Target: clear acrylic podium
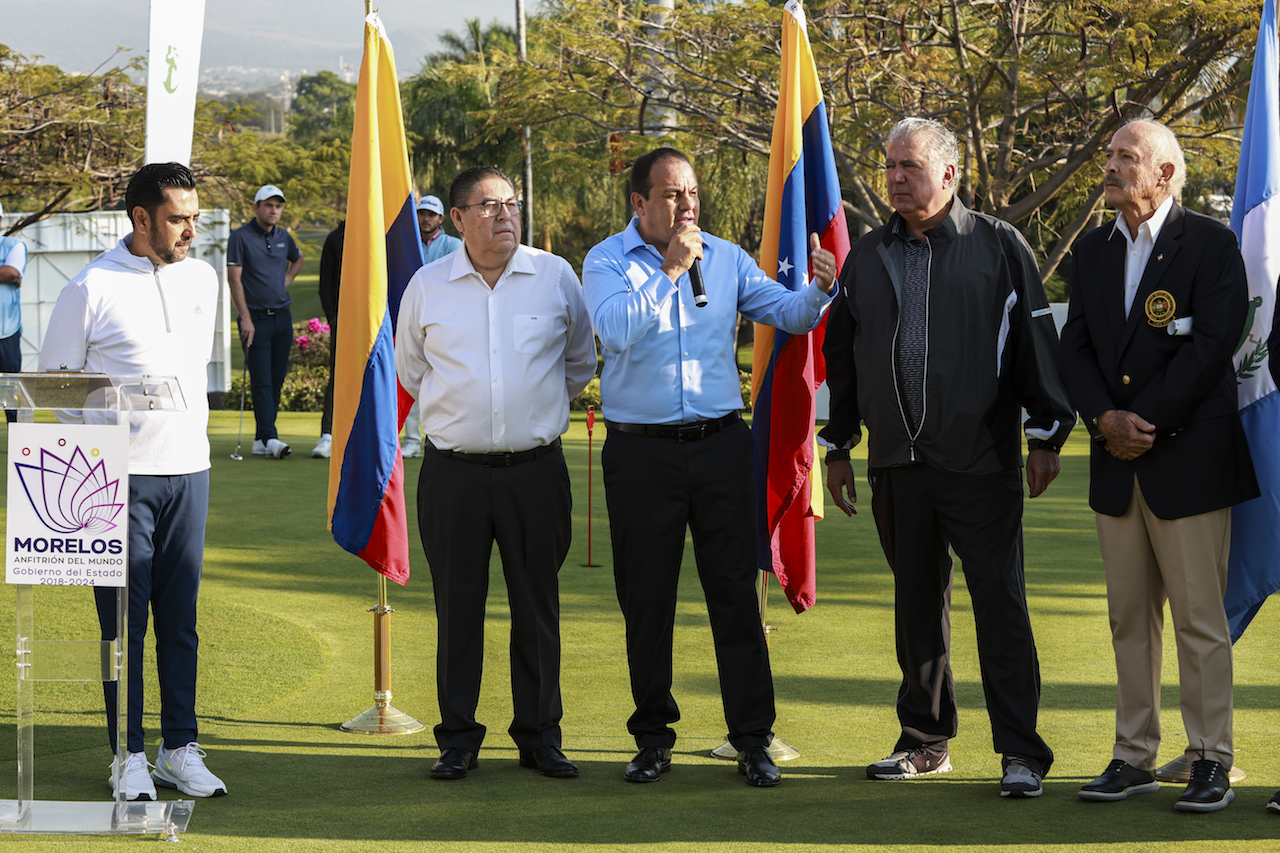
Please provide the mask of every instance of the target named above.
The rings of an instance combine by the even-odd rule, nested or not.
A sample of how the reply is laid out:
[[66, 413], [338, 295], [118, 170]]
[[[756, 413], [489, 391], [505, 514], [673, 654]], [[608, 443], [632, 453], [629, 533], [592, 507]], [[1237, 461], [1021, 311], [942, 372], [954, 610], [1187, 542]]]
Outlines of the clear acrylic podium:
[[[115, 801], [71, 801], [37, 800], [34, 795], [34, 683], [42, 681], [111, 682], [118, 683], [117, 754], [127, 755], [128, 676], [127, 672], [128, 598], [127, 563], [125, 585], [116, 588], [117, 612], [116, 639], [108, 641], [37, 639], [33, 585], [16, 583], [16, 693], [18, 799], [0, 801], [0, 833], [81, 834], [160, 834], [173, 842], [187, 827], [193, 803], [189, 800], [127, 802], [125, 798], [124, 761], [114, 764]], [[117, 416], [133, 411], [181, 411], [187, 407], [175, 376], [125, 376], [62, 372], [0, 374], [0, 410], [17, 412], [19, 422], [33, 422], [35, 411], [70, 412], [88, 422], [117, 423], [126, 430], [128, 421]]]

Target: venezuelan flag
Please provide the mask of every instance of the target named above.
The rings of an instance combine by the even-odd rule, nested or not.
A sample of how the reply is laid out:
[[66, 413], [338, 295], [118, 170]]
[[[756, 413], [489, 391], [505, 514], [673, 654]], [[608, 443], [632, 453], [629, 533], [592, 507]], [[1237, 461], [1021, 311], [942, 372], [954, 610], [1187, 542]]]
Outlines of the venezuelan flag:
[[[814, 521], [821, 513], [821, 488], [813, 482], [815, 450], [815, 392], [826, 378], [822, 349], [826, 318], [808, 335], [794, 336], [758, 323], [755, 328], [753, 383], [753, 426], [759, 521], [758, 538], [761, 567], [774, 572], [797, 613], [809, 609], [816, 601]], [[818, 233], [823, 247], [834, 254], [839, 267], [850, 249], [823, 96], [808, 38], [803, 5], [793, 0], [784, 5], [780, 86], [772, 141], [761, 262], [764, 271], [793, 290], [809, 281], [808, 234]]]
[[418, 227], [415, 216], [394, 54], [376, 12], [365, 19], [364, 53], [358, 86], [339, 306], [340, 327], [335, 372], [333, 439], [328, 497], [329, 526], [337, 543], [392, 580], [404, 585], [410, 574], [403, 463], [397, 437], [412, 400], [398, 385], [394, 360], [394, 323], [404, 289], [421, 262]]

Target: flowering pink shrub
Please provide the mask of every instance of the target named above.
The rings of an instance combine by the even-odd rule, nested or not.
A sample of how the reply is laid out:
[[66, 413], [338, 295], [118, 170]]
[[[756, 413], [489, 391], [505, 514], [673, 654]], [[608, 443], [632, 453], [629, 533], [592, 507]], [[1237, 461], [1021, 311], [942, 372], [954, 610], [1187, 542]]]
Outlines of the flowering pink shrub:
[[310, 341], [307, 336], [303, 335], [296, 338], [294, 342], [297, 346], [301, 348], [305, 348], [309, 345]]

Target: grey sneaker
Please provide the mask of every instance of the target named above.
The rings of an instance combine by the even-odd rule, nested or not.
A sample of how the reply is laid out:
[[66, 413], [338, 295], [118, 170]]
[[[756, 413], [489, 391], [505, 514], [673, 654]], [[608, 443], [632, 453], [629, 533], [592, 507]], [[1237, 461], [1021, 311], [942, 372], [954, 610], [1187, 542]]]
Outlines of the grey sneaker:
[[868, 779], [888, 781], [903, 780], [952, 771], [952, 766], [949, 761], [949, 755], [946, 749], [938, 750], [923, 746], [911, 750], [896, 752], [866, 767], [866, 775]]
[[1028, 760], [1020, 756], [1010, 755], [1005, 757], [1005, 766], [1004, 775], [1000, 784], [1000, 792], [1002, 797], [1011, 798], [1031, 798], [1038, 797], [1043, 793], [1042, 780], [1042, 774], [1033, 769]]

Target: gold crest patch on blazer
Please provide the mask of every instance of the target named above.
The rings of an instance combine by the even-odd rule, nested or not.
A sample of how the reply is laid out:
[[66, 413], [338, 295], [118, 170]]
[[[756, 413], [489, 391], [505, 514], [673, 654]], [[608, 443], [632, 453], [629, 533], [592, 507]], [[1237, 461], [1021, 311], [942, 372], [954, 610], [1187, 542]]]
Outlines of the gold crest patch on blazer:
[[1148, 297], [1145, 303], [1145, 313], [1150, 325], [1157, 328], [1162, 328], [1167, 326], [1175, 319], [1176, 303], [1172, 294], [1164, 290], [1157, 290]]

